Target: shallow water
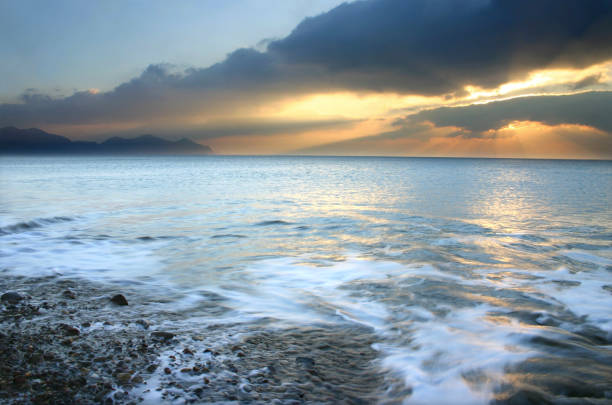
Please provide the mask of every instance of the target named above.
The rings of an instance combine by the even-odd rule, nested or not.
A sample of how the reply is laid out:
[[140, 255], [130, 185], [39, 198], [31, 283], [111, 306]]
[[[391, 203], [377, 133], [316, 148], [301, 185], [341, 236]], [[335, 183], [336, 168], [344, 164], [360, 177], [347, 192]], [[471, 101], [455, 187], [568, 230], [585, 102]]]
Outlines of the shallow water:
[[[212, 157], [1, 157], [0, 162], [0, 260], [5, 271], [23, 275], [57, 274], [118, 284], [159, 298], [146, 315], [184, 330], [200, 330], [211, 325], [230, 325], [234, 335], [270, 332], [306, 346], [323, 338], [327, 344], [352, 346], [342, 353], [374, 348], [377, 354], [360, 373], [381, 384], [375, 398], [402, 400], [407, 403], [576, 402], [604, 403], [612, 399], [612, 162], [458, 159], [291, 157]], [[341, 385], [352, 371], [330, 358], [328, 379]], [[392, 389], [382, 381], [402, 380], [407, 389]], [[355, 397], [373, 400], [354, 386]], [[321, 337], [311, 338], [311, 330], [323, 331]]]

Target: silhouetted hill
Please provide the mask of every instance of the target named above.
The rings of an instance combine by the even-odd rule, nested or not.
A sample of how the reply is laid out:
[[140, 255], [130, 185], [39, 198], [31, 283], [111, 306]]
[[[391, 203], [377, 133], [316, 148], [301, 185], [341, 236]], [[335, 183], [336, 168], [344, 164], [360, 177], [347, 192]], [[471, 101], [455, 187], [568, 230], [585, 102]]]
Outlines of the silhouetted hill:
[[34, 151], [69, 147], [71, 141], [65, 137], [48, 133], [36, 128], [24, 129], [19, 129], [15, 127], [5, 127], [0, 129], [0, 146], [1, 150], [30, 150]]
[[13, 127], [0, 128], [0, 153], [38, 153], [54, 154], [77, 153], [118, 154], [212, 154], [211, 148], [197, 143], [185, 138], [175, 141], [171, 141], [151, 135], [144, 135], [133, 138], [112, 137], [101, 143], [82, 141], [74, 141], [62, 136], [48, 133], [37, 128], [25, 129], [20, 129]]
[[176, 141], [170, 141], [148, 134], [132, 138], [113, 137], [99, 144], [99, 149], [104, 152], [115, 153], [194, 153], [203, 154], [212, 153], [210, 147], [201, 145], [186, 138]]

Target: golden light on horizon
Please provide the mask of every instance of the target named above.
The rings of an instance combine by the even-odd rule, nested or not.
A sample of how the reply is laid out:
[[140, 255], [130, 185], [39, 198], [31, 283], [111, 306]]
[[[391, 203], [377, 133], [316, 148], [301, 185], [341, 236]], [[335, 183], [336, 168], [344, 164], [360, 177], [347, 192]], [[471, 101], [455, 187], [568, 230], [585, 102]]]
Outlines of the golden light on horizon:
[[585, 125], [564, 124], [558, 125], [549, 125], [540, 122], [526, 121], [514, 121], [499, 129], [487, 131], [482, 137], [467, 138], [457, 137], [433, 137], [424, 145], [423, 150], [439, 151], [440, 155], [470, 156], [511, 157], [562, 158], [576, 157], [587, 158], [606, 158], [606, 144], [609, 140], [605, 132]]
[[340, 93], [328, 93], [312, 94], [297, 98], [293, 100], [276, 103], [266, 106], [260, 110], [261, 115], [269, 117], [290, 117], [296, 119], [300, 118], [325, 117], [334, 117], [339, 116], [349, 118], [385, 118], [394, 114], [403, 114], [401, 110], [416, 107], [422, 108], [445, 104], [444, 97], [439, 96], [431, 97], [415, 95], [403, 95], [395, 93], [368, 93], [342, 92]]
[[378, 133], [386, 129], [387, 122], [380, 120], [365, 120], [345, 127], [326, 129], [315, 129], [307, 130], [297, 133], [293, 133], [262, 135], [248, 135], [219, 137], [210, 139], [205, 142], [217, 152], [223, 154], [282, 154], [293, 153], [299, 150], [326, 144], [345, 141]]
[[[549, 94], [541, 91], [558, 86], [570, 86], [590, 80], [596, 84], [611, 84], [612, 60], [582, 69], [546, 69], [534, 71], [521, 81], [512, 81], [502, 84], [494, 89], [484, 89], [467, 85], [468, 95], [463, 97], [455, 95], [437, 96], [407, 95], [395, 93], [370, 93], [346, 92], [309, 94], [291, 99], [272, 101], [258, 105], [251, 111], [250, 119], [257, 120], [263, 119], [273, 121], [312, 121], [330, 119], [363, 120], [351, 129], [308, 130], [291, 135], [272, 135], [263, 137], [232, 137], [236, 142], [232, 144], [226, 139], [215, 139], [210, 142], [221, 149], [241, 154], [254, 149], [238, 146], [252, 139], [258, 145], [255, 149], [261, 149], [261, 145], [268, 145], [271, 149], [260, 153], [286, 153], [291, 150], [349, 140], [394, 130], [391, 123], [395, 120], [425, 109], [494, 101], [528, 95]], [[393, 154], [412, 154], [416, 151], [433, 152], [427, 145], [441, 148], [433, 154], [438, 155], [452, 154], [464, 155], [469, 154], [468, 147], [475, 147], [473, 155], [487, 155], [492, 149], [503, 154], [502, 142], [498, 141], [496, 146], [459, 137], [451, 141], [445, 136], [439, 137], [433, 133], [429, 142], [409, 140], [404, 141], [383, 139], [378, 140], [380, 150]], [[538, 143], [534, 140], [524, 139], [528, 133], [553, 131], [549, 128], [536, 123], [514, 122], [501, 129], [488, 131], [497, 138], [510, 137], [527, 144]], [[525, 150], [521, 147], [512, 147], [508, 155], [522, 155]], [[403, 143], [403, 148], [395, 150], [392, 145]], [[566, 149], [558, 148], [557, 152], [564, 154]], [[574, 125], [574, 129], [586, 130]], [[275, 139], [280, 143], [276, 144], [271, 139]], [[522, 136], [519, 131], [526, 132]]]

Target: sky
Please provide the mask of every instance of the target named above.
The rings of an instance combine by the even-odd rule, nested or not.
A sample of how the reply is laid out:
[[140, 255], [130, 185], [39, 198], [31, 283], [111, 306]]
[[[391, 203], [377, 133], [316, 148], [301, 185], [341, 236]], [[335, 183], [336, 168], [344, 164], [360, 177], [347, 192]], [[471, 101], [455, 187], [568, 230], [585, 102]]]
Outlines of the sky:
[[0, 1], [0, 126], [35, 127], [75, 139], [102, 140], [111, 136], [134, 136], [147, 133], [174, 139], [188, 137], [222, 154], [295, 154], [567, 158], [612, 159], [612, 0], [366, 0], [346, 2], [329, 0], [139, 1]]

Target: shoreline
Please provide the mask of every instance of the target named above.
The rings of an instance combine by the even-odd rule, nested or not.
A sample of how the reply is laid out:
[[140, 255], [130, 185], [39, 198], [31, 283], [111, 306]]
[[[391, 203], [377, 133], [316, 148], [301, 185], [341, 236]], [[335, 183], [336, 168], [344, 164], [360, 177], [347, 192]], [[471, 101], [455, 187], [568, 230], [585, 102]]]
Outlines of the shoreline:
[[0, 340], [2, 344], [0, 375], [0, 399], [9, 403], [49, 403], [106, 402], [121, 387], [126, 387], [143, 382], [143, 375], [147, 369], [152, 369], [164, 343], [156, 341], [147, 329], [146, 321], [139, 322], [139, 327], [133, 327], [134, 320], [120, 306], [113, 303], [110, 289], [86, 281], [47, 277], [33, 278], [18, 276], [4, 276], [0, 286], [3, 293], [9, 291], [19, 295], [11, 301], [3, 300], [0, 318], [3, 330]]
[[[380, 340], [374, 331], [360, 325], [302, 325], [275, 327], [275, 319], [265, 318], [236, 321], [223, 298], [211, 292], [202, 291], [206, 299], [196, 308], [183, 309], [167, 294], [155, 294], [149, 286], [105, 283], [61, 276], [32, 277], [15, 275], [4, 269], [0, 273], [0, 404], [69, 404], [92, 403], [110, 404], [207, 403], [273, 403], [280, 404], [325, 403], [361, 404], [368, 403], [400, 404], [420, 392], [417, 385], [414, 393], [403, 377], [387, 367], [377, 345]], [[463, 381], [477, 392], [490, 396], [490, 403], [499, 405], [532, 402], [605, 403], [610, 399], [608, 339], [600, 330], [586, 326], [563, 339], [543, 336], [531, 337], [531, 346], [539, 352], [522, 361], [508, 364], [503, 368], [508, 380], [501, 379], [488, 390], [490, 377], [477, 371], [462, 374]], [[544, 324], [531, 314], [516, 312], [525, 325], [556, 327], [554, 323]], [[121, 293], [128, 306], [118, 297]]]
[[[4, 274], [0, 283], [0, 294], [4, 297], [0, 305], [0, 402], [9, 404], [142, 403], [169, 403], [180, 399], [186, 403], [219, 402], [297, 403], [315, 402], [370, 403], [383, 397], [400, 401], [411, 393], [399, 379], [393, 378], [380, 369], [378, 354], [372, 347], [375, 335], [361, 331], [351, 336], [351, 330], [312, 326], [273, 331], [261, 324], [207, 324], [198, 335], [192, 330], [181, 331], [179, 320], [142, 318], [149, 297], [137, 297], [130, 288], [58, 276], [30, 277]], [[119, 305], [111, 300], [116, 294], [123, 294], [129, 305]], [[211, 311], [219, 311], [219, 305], [211, 297]]]

